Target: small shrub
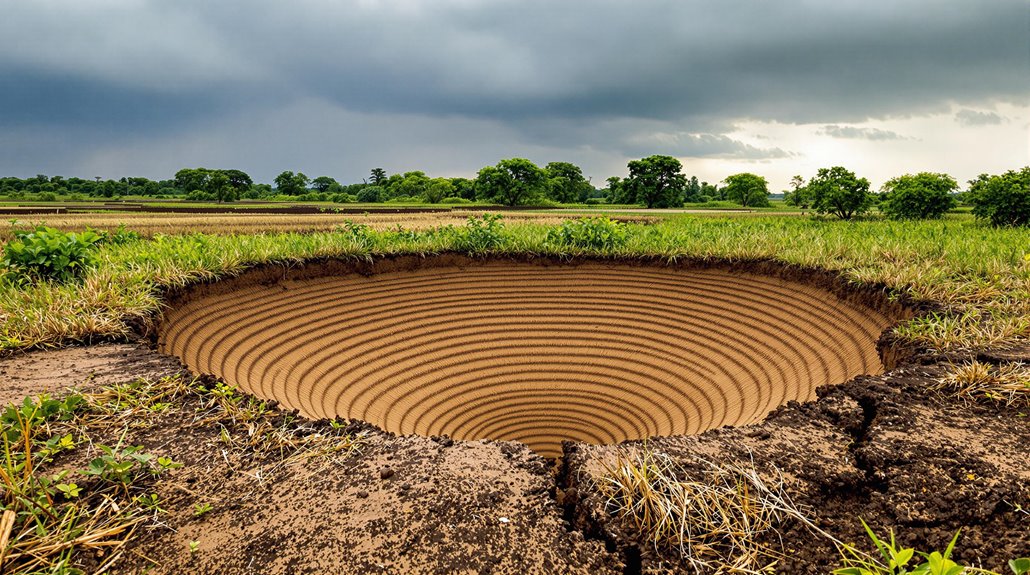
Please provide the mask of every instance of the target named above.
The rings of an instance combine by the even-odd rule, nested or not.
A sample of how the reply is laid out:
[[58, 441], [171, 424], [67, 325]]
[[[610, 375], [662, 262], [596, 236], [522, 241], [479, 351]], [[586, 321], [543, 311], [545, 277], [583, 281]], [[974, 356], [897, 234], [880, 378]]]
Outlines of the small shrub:
[[[976, 568], [961, 566], [950, 558], [959, 537], [958, 531], [943, 552], [936, 551], [929, 553], [919, 552], [912, 548], [901, 548], [897, 544], [892, 530], [889, 541], [880, 540], [863, 519], [862, 523], [870, 539], [881, 556], [883, 563], [870, 556], [860, 552], [848, 545], [844, 545], [842, 552], [842, 563], [845, 567], [833, 571], [833, 575], [960, 575], [976, 573], [993, 573]], [[908, 566], [917, 555], [922, 558], [923, 562], [913, 567]]]
[[869, 191], [869, 181], [865, 178], [857, 178], [855, 173], [838, 166], [819, 169], [816, 176], [811, 179], [807, 187], [814, 209], [823, 214], [831, 214], [846, 220], [866, 212], [872, 206], [874, 198]]
[[473, 201], [465, 198], [459, 197], [446, 197], [441, 200], [440, 203], [445, 204], [472, 204]]
[[587, 205], [596, 205], [608, 203], [605, 198], [587, 198], [584, 203]]
[[457, 234], [456, 244], [460, 250], [475, 253], [485, 252], [502, 246], [506, 240], [504, 233], [503, 216], [496, 214], [484, 214], [480, 217], [470, 216], [465, 227], [455, 230]]
[[194, 190], [187, 194], [184, 198], [188, 201], [201, 202], [208, 202], [215, 201], [218, 199], [216, 195], [200, 190]]
[[38, 195], [37, 200], [44, 202], [53, 202], [57, 201], [57, 195], [52, 192], [43, 192]]
[[363, 203], [377, 203], [381, 201], [383, 190], [380, 186], [367, 186], [359, 191], [357, 195], [357, 201]]
[[609, 250], [626, 245], [627, 238], [626, 225], [604, 217], [596, 217], [565, 221], [558, 227], [549, 231], [547, 237], [547, 243], [557, 247], [573, 247], [597, 250]]
[[141, 239], [140, 233], [128, 229], [123, 225], [121, 225], [113, 231], [103, 231], [99, 232], [100, 239], [97, 244], [122, 245]]
[[889, 217], [895, 219], [938, 219], [955, 206], [957, 202], [953, 195], [958, 186], [956, 181], [948, 175], [923, 172], [915, 175], [907, 174], [890, 180], [884, 184], [880, 210]]
[[1030, 226], [1030, 167], [1025, 167], [1019, 171], [1010, 171], [998, 176], [983, 176], [972, 182], [968, 200], [973, 204], [973, 214], [979, 219], [984, 219], [996, 226]]
[[44, 226], [39, 226], [31, 231], [14, 231], [15, 239], [4, 245], [2, 264], [17, 281], [44, 279], [60, 281], [68, 281], [79, 277], [86, 267], [94, 261], [93, 248], [102, 240], [101, 236], [91, 230], [67, 233]]
[[375, 241], [374, 233], [368, 225], [354, 222], [350, 220], [346, 220], [341, 227], [336, 230], [341, 233], [348, 239], [354, 243], [365, 249], [369, 249], [374, 245]]

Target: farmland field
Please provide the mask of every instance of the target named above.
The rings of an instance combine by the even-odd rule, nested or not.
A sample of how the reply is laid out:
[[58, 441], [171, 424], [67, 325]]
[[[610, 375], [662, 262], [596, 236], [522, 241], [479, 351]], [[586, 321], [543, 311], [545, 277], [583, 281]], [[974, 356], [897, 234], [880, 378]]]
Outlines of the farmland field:
[[[254, 568], [239, 559], [253, 556], [272, 572], [300, 562], [314, 569], [310, 549], [325, 549], [329, 564], [412, 566], [419, 556], [458, 571], [493, 556], [509, 570], [550, 563], [556, 572], [617, 573], [633, 560], [688, 568], [684, 539], [635, 511], [652, 504], [656, 513], [692, 477], [701, 486], [744, 485], [755, 494], [745, 505], [772, 505], [747, 539], [754, 565], [773, 563], [780, 572], [829, 572], [846, 544], [862, 537], [861, 518], [880, 532], [893, 527], [909, 545], [931, 546], [963, 529], [956, 557], [997, 570], [1027, 550], [1030, 477], [1025, 466], [1030, 380], [1030, 229], [989, 227], [962, 213], [927, 222], [870, 219], [847, 222], [797, 214], [611, 213], [629, 220], [566, 220], [574, 214], [506, 212], [498, 219], [473, 210], [440, 214], [301, 215], [57, 214], [30, 218], [61, 230], [103, 229], [120, 239], [100, 244], [81, 278], [64, 283], [8, 279], [0, 284], [0, 373], [16, 382], [2, 399], [79, 384], [84, 409], [52, 421], [52, 433], [86, 437], [98, 444], [141, 445], [184, 466], [137, 476], [120, 492], [92, 484], [80, 504], [109, 545], [129, 551], [121, 557], [125, 571], [245, 573]], [[63, 547], [78, 564], [94, 569], [108, 560], [90, 540]], [[31, 566], [33, 530], [19, 521], [17, 560]], [[87, 463], [78, 449], [43, 456], [69, 467]], [[314, 497], [322, 504], [304, 518], [287, 513]], [[370, 531], [402, 538], [409, 554]], [[103, 506], [121, 496], [126, 518]], [[513, 545], [528, 549], [522, 560], [503, 553]], [[440, 549], [432, 535], [458, 542]]]

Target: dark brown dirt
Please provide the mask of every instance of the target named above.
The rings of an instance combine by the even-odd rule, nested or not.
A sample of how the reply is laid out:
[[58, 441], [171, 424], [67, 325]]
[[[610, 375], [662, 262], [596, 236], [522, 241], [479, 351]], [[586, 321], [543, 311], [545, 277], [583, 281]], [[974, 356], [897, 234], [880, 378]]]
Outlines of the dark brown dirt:
[[[945, 364], [899, 368], [885, 376], [857, 378], [843, 385], [823, 387], [818, 401], [792, 404], [775, 411], [763, 423], [739, 428], [725, 428], [690, 437], [652, 438], [647, 447], [686, 462], [699, 454], [712, 461], [744, 463], [753, 457], [757, 468], [771, 477], [774, 467], [784, 474], [790, 494], [815, 524], [845, 542], [860, 542], [866, 552], [872, 552], [858, 518], [866, 520], [880, 535], [893, 528], [900, 543], [926, 550], [944, 548], [958, 529], [963, 530], [954, 558], [967, 563], [1003, 571], [1009, 559], [1030, 555], [1030, 437], [1026, 413], [993, 405], [966, 404], [927, 392], [927, 385], [944, 374]], [[577, 526], [641, 557], [641, 572], [689, 573], [669, 550], [656, 550], [609, 513], [593, 484], [620, 449], [640, 450], [639, 442], [618, 447], [565, 444], [561, 488], [576, 490], [568, 509]], [[779, 573], [825, 573], [839, 566], [840, 556], [832, 543], [802, 525], [788, 522], [779, 531], [787, 554], [778, 566]]]
[[[144, 426], [130, 428], [127, 440], [187, 464], [152, 485], [167, 512], [141, 532], [126, 550], [118, 573], [185, 573], [686, 573], [669, 550], [654, 550], [607, 513], [591, 482], [617, 447], [567, 443], [557, 479], [546, 461], [519, 443], [394, 436], [365, 425], [353, 426], [367, 434], [359, 452], [347, 457], [303, 459], [282, 467], [276, 457], [244, 455], [226, 449], [221, 439], [222, 422], [195, 423], [187, 406], [181, 411], [157, 414]], [[992, 405], [968, 405], [928, 393], [926, 388], [948, 365], [897, 345], [886, 335], [878, 344], [888, 374], [820, 388], [818, 400], [782, 406], [761, 423], [739, 428], [719, 428], [700, 435], [650, 439], [647, 446], [684, 459], [696, 453], [718, 461], [739, 461], [752, 456], [759, 470], [781, 469], [794, 498], [820, 527], [851, 543], [864, 541], [859, 516], [881, 533], [892, 527], [904, 544], [940, 548], [962, 527], [956, 558], [1000, 570], [1009, 558], [1030, 555], [1030, 432], [1025, 413]], [[180, 366], [144, 346], [127, 345], [36, 352], [0, 360], [0, 400], [9, 401], [26, 394], [94, 381], [107, 383], [163, 374]], [[887, 299], [881, 285], [853, 291], [834, 274], [764, 262], [733, 264], [690, 261], [677, 266], [737, 270], [805, 283], [898, 317], [910, 312]], [[415, 270], [426, 261], [408, 257], [376, 262], [324, 262], [288, 268], [267, 265], [239, 279], [168, 295], [173, 300], [234, 289], [233, 282], [274, 282], [324, 276], [328, 267], [346, 273]], [[819, 573], [839, 565], [833, 545], [799, 525], [786, 523], [779, 532], [789, 555], [777, 566], [781, 573]], [[1027, 349], [980, 351], [980, 359], [993, 362], [1030, 361]], [[194, 505], [210, 502], [212, 511], [195, 518]], [[462, 256], [444, 256], [457, 266], [466, 261]], [[621, 449], [639, 449], [642, 444], [630, 442]], [[190, 541], [198, 541], [198, 552], [190, 554]]]
[[86, 389], [92, 386], [113, 384], [141, 377], [156, 378], [181, 370], [181, 366], [176, 359], [156, 352], [143, 342], [95, 345], [88, 347], [73, 347], [54, 350], [39, 351], [0, 358], [0, 405], [21, 400], [26, 396], [57, 392], [72, 388]]

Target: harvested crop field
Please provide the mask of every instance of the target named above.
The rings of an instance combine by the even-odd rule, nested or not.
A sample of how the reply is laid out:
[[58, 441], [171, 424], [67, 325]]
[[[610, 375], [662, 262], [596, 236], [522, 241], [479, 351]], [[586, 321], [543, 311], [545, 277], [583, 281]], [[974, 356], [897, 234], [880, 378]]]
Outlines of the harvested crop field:
[[[462, 224], [471, 216], [485, 213], [477, 210], [452, 210], [430, 213], [372, 213], [264, 214], [260, 213], [206, 214], [109, 212], [64, 214], [33, 214], [20, 217], [16, 225], [3, 228], [0, 232], [0, 242], [13, 238], [13, 231], [30, 229], [38, 223], [66, 231], [78, 231], [88, 228], [111, 231], [123, 225], [143, 235], [195, 233], [214, 234], [247, 234], [277, 232], [302, 232], [331, 231], [348, 222], [367, 225], [374, 230], [390, 230], [400, 227], [406, 230], [424, 230], [441, 226]], [[559, 223], [572, 216], [567, 213], [533, 213], [505, 212], [505, 221], [550, 224]], [[623, 221], [644, 223], [656, 221], [656, 217], [643, 215], [622, 215], [618, 218]]]
[[[345, 225], [331, 233], [166, 236], [102, 245], [81, 283], [10, 285], [1, 304], [5, 326], [0, 376], [16, 380], [0, 389], [5, 403], [44, 390], [79, 402], [33, 424], [33, 474], [25, 485], [3, 569], [31, 573], [62, 558], [52, 543], [81, 527], [90, 531], [72, 543], [69, 564], [86, 572], [133, 573], [695, 573], [736, 572], [827, 573], [840, 566], [843, 548], [874, 552], [861, 524], [924, 551], [941, 550], [961, 530], [954, 559], [1001, 572], [1009, 559], [1030, 555], [1030, 478], [1026, 471], [1030, 374], [1025, 307], [1027, 256], [1021, 231], [952, 223], [838, 222], [784, 218], [711, 219], [680, 216], [614, 230], [626, 243], [588, 247], [556, 232], [588, 228], [591, 222], [553, 228], [480, 219], [456, 228], [410, 232]], [[33, 514], [24, 506], [36, 483], [65, 469], [82, 493], [70, 499], [51, 487], [52, 514]], [[744, 510], [743, 521], [680, 538], [708, 503]], [[108, 450], [134, 466], [131, 477], [91, 475], [88, 471]], [[73, 528], [37, 526], [64, 517], [88, 517]], [[13, 466], [29, 458], [29, 443], [7, 455]], [[78, 341], [89, 347], [29, 351]], [[711, 537], [729, 532], [743, 548]]]
[[881, 332], [897, 318], [797, 281], [721, 269], [681, 269], [613, 263], [555, 264], [457, 261], [453, 258], [383, 262], [373, 274], [343, 273], [340, 265], [304, 271], [308, 278], [271, 281], [267, 271], [182, 295], [165, 313], [158, 346], [197, 372], [215, 375], [244, 390], [312, 417], [360, 419], [395, 433], [520, 441], [548, 458], [560, 455], [563, 439], [600, 444], [665, 435], [698, 433], [715, 427], [753, 423], [787, 401], [811, 399], [819, 386], [883, 370], [875, 345]]

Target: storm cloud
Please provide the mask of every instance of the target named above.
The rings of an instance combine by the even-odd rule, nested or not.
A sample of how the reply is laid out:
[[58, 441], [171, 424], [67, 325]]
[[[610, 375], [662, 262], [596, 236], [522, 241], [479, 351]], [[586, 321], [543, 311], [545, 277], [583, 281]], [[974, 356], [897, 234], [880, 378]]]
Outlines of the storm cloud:
[[861, 128], [850, 126], [828, 125], [823, 127], [820, 133], [835, 138], [845, 138], [875, 140], [894, 140], [905, 139], [905, 137], [893, 131], [874, 128]]
[[[824, 134], [839, 138], [888, 138], [890, 131], [840, 127], [872, 120], [951, 112], [954, 106], [987, 111], [1000, 102], [1026, 105], [1030, 88], [1027, 4], [1012, 0], [877, 2], [758, 1], [478, 0], [290, 1], [9, 0], [0, 23], [0, 131], [0, 172], [28, 176], [45, 168], [59, 174], [120, 170], [152, 177], [168, 177], [177, 167], [229, 162], [265, 181], [287, 168], [354, 180], [375, 164], [465, 174], [508, 155], [553, 154], [536, 161], [571, 160], [602, 178], [628, 158], [663, 152], [685, 158], [732, 158], [745, 161], [789, 157], [802, 152], [774, 142], [762, 147], [730, 135], [742, 121], [824, 125]], [[960, 113], [955, 120], [967, 124], [991, 122], [993, 112]]]

